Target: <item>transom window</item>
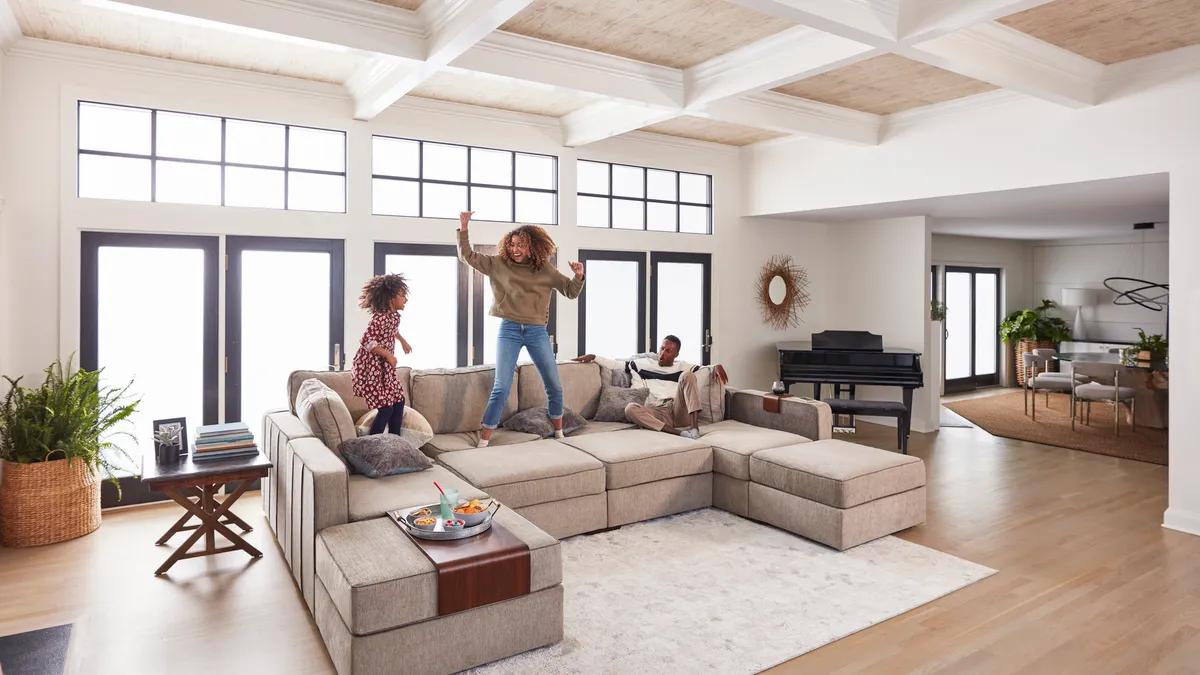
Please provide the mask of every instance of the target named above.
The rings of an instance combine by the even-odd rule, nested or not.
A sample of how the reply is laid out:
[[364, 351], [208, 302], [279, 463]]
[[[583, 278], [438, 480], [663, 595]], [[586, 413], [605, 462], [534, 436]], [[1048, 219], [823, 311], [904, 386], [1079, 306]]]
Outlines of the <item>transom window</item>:
[[712, 178], [706, 175], [584, 160], [577, 160], [578, 225], [588, 227], [708, 234], [712, 233]]
[[373, 214], [380, 215], [457, 219], [461, 211], [475, 211], [474, 220], [547, 224], [557, 224], [557, 158], [552, 156], [380, 136], [373, 136]]
[[78, 197], [91, 198], [331, 212], [346, 212], [346, 133], [339, 131], [80, 101], [78, 108]]

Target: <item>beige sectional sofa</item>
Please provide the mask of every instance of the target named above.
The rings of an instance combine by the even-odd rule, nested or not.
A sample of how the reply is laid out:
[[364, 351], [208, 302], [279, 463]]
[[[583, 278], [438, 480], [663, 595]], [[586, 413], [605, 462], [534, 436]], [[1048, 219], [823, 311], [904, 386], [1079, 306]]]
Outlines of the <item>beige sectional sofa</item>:
[[[427, 662], [411, 663], [411, 672], [451, 672], [561, 639], [562, 595], [558, 539], [711, 506], [784, 528], [840, 550], [925, 522], [924, 466], [918, 458], [831, 440], [832, 416], [826, 403], [804, 398], [784, 399], [778, 412], [764, 411], [763, 392], [728, 390], [696, 440], [638, 429], [627, 423], [592, 421], [611, 375], [596, 364], [560, 363], [565, 406], [589, 419], [587, 426], [558, 441], [499, 428], [488, 448], [476, 448], [477, 431], [494, 375], [493, 367], [421, 371], [397, 369], [411, 408], [425, 416], [435, 435], [421, 448], [436, 464], [425, 471], [373, 479], [351, 472], [333, 450], [330, 436], [369, 412], [364, 401], [353, 396], [349, 372], [297, 371], [288, 379], [290, 409], [264, 416], [264, 450], [275, 465], [261, 492], [268, 520], [341, 675], [374, 675], [389, 649], [411, 651], [433, 622], [465, 628], [497, 620], [513, 621], [527, 604], [540, 614], [509, 641], [498, 639], [487, 649], [452, 662], [430, 655]], [[373, 617], [369, 609], [428, 602], [429, 574], [385, 515], [387, 510], [438, 501], [433, 482], [458, 489], [463, 498], [490, 496], [504, 504], [509, 522], [533, 548], [546, 546], [540, 579], [530, 597], [445, 617], [430, 617], [426, 607]], [[296, 394], [310, 378], [329, 386], [345, 406], [336, 422], [305, 424], [296, 413]], [[522, 410], [547, 404], [542, 382], [532, 364], [519, 366], [503, 421]]]

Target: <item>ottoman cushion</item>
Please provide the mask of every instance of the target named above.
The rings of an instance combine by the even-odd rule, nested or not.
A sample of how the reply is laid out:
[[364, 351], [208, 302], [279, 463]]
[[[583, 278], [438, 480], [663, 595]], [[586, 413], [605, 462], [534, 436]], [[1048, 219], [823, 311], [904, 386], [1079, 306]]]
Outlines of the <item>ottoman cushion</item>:
[[[323, 530], [317, 537], [316, 566], [317, 574], [350, 632], [359, 636], [438, 617], [437, 573], [433, 564], [387, 517], [370, 520], [340, 525]], [[556, 540], [510, 509], [500, 509], [495, 515], [497, 521], [529, 546], [531, 558], [531, 593], [560, 584], [562, 577], [560, 545]]]
[[719, 422], [700, 426], [701, 441], [712, 446], [713, 452], [713, 472], [744, 480], [750, 480], [750, 457], [756, 452], [767, 449], [804, 443], [811, 440], [797, 434], [755, 426], [734, 420], [724, 420]]
[[749, 459], [751, 480], [756, 483], [837, 508], [848, 508], [925, 485], [925, 467], [920, 458], [838, 440], [823, 440], [758, 451]]
[[607, 489], [612, 490], [677, 477], [712, 472], [712, 451], [707, 443], [669, 434], [642, 429], [634, 429], [608, 433], [569, 437], [560, 442], [583, 451], [604, 463], [607, 477]]
[[[462, 432], [451, 434], [438, 434], [421, 448], [427, 456], [436, 459], [440, 454], [476, 448], [479, 440], [479, 432]], [[522, 443], [539, 439], [537, 435], [497, 428], [488, 442], [490, 446], [501, 446]]]
[[359, 474], [350, 474], [348, 482], [348, 496], [349, 520], [356, 521], [377, 518], [384, 515], [389, 510], [438, 502], [440, 498], [437, 488], [433, 485], [435, 481], [444, 488], [458, 489], [461, 499], [485, 498], [486, 494], [467, 483], [441, 466], [435, 465], [423, 471], [376, 478], [372, 478]]
[[437, 460], [471, 484], [485, 491], [510, 509], [599, 493], [605, 490], [604, 464], [592, 457], [553, 438], [500, 447], [477, 448], [448, 453], [438, 456]]

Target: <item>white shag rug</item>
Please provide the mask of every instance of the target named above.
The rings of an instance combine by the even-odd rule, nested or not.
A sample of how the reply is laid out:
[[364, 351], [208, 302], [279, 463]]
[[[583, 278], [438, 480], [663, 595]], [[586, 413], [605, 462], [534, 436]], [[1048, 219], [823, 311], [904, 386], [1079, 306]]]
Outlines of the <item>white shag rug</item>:
[[992, 569], [889, 536], [840, 553], [792, 534], [715, 509], [705, 509], [623, 527], [611, 532], [575, 537], [562, 541], [565, 599], [565, 633], [562, 642], [472, 669], [474, 675], [677, 673], [753, 674], [908, 611], [996, 573]]

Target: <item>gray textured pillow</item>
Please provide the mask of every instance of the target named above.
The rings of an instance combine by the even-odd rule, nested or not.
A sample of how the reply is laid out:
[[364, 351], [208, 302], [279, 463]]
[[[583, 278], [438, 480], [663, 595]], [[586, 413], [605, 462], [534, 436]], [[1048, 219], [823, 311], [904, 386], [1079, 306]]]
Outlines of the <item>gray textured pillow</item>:
[[408, 440], [401, 436], [388, 433], [381, 433], [344, 440], [338, 448], [347, 462], [358, 472], [370, 478], [421, 471], [430, 467], [434, 464]]
[[[548, 406], [538, 406], [521, 411], [504, 422], [502, 426], [508, 430], [538, 435], [542, 438], [549, 438], [553, 436], [555, 430], [549, 417]], [[568, 408], [564, 408], [563, 425], [563, 434], [569, 434], [586, 426], [587, 422], [581, 415]]]
[[602, 383], [601, 395], [597, 411], [593, 419], [597, 421], [616, 422], [628, 422], [625, 413], [625, 407], [630, 403], [645, 404], [649, 393], [648, 389], [643, 387], [637, 388], [624, 388]]
[[343, 399], [330, 387], [314, 378], [302, 381], [296, 399], [296, 414], [300, 419], [331, 451], [340, 456], [339, 448], [341, 443], [356, 436], [354, 421]]

